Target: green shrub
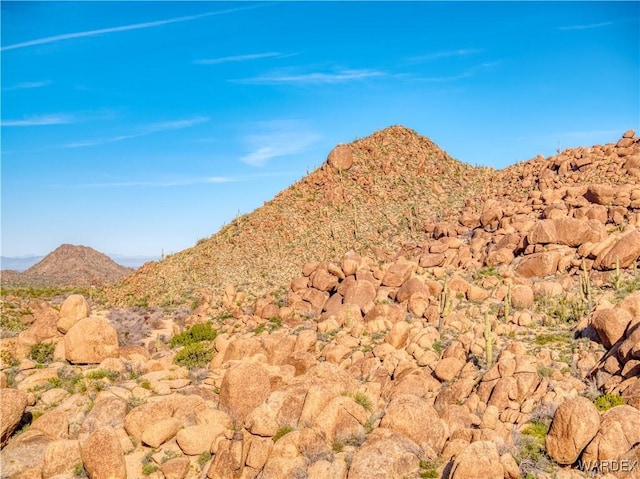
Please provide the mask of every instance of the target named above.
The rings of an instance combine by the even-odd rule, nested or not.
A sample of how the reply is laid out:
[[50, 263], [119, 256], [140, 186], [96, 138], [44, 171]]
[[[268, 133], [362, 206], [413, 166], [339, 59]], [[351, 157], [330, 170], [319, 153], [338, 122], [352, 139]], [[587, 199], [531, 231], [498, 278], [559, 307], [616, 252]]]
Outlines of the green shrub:
[[73, 471], [73, 476], [78, 478], [82, 478], [87, 477], [87, 475], [86, 471], [82, 462], [81, 462], [74, 464]]
[[208, 451], [205, 451], [198, 456], [198, 463], [202, 466], [203, 466], [212, 458], [212, 454]]
[[116, 381], [120, 377], [120, 373], [116, 371], [108, 369], [101, 368], [96, 370], [88, 372], [85, 376], [87, 379], [96, 380], [106, 378], [112, 381]]
[[366, 411], [371, 411], [372, 409], [372, 403], [368, 396], [362, 393], [358, 392], [352, 395], [352, 396], [355, 402], [362, 406]]
[[173, 337], [170, 342], [170, 347], [186, 346], [203, 341], [209, 341], [214, 340], [217, 336], [217, 332], [210, 323], [203, 323], [199, 324], [196, 324]]
[[619, 395], [607, 393], [598, 397], [594, 400], [594, 404], [599, 411], [605, 411], [613, 407], [626, 404], [623, 398]]
[[148, 463], [142, 465], [142, 472], [144, 476], [149, 475], [157, 471], [158, 467], [155, 465]]
[[272, 438], [273, 442], [276, 442], [281, 438], [294, 430], [291, 426], [281, 426], [276, 433]]
[[188, 368], [206, 367], [213, 357], [213, 352], [200, 342], [186, 345], [184, 348], [177, 353], [173, 360], [175, 364]]
[[53, 361], [53, 357], [55, 348], [55, 344], [51, 342], [39, 342], [30, 347], [29, 358], [37, 363], [42, 364], [47, 364]]

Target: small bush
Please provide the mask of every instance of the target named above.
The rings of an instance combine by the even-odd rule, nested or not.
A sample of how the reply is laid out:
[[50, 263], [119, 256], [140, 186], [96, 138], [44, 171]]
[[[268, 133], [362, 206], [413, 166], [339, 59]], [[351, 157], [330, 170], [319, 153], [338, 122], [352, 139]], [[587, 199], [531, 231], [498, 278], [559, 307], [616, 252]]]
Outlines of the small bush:
[[170, 347], [186, 346], [203, 341], [213, 341], [217, 336], [217, 332], [210, 323], [202, 323], [200, 324], [196, 324], [173, 337], [170, 342]]
[[55, 344], [51, 342], [39, 342], [30, 347], [29, 358], [37, 363], [42, 364], [47, 364], [53, 361], [53, 357], [55, 348]]
[[88, 379], [93, 380], [97, 380], [106, 378], [112, 381], [116, 381], [120, 377], [120, 373], [116, 371], [108, 369], [101, 368], [96, 370], [88, 372], [85, 376]]
[[594, 404], [598, 411], [605, 411], [616, 406], [622, 405], [626, 404], [623, 398], [619, 395], [607, 393], [598, 397], [594, 400]]
[[332, 451], [336, 453], [340, 453], [343, 452], [344, 448], [344, 444], [338, 441], [334, 441], [332, 445]]
[[149, 475], [157, 471], [158, 467], [155, 465], [148, 463], [142, 465], [142, 472], [144, 476]]
[[212, 454], [208, 451], [205, 451], [198, 456], [198, 463], [202, 466], [203, 466], [212, 458]]
[[272, 438], [273, 442], [276, 442], [281, 438], [294, 430], [293, 427], [289, 426], [282, 426], [276, 433]]
[[206, 367], [213, 357], [213, 352], [200, 342], [191, 344], [187, 345], [177, 353], [173, 360], [175, 364], [191, 369], [192, 368], [199, 368]]
[[77, 478], [82, 478], [87, 477], [87, 475], [86, 471], [82, 462], [75, 464], [73, 470], [73, 476]]
[[367, 411], [371, 411], [372, 409], [372, 403], [368, 396], [362, 393], [358, 393], [353, 394], [353, 399]]

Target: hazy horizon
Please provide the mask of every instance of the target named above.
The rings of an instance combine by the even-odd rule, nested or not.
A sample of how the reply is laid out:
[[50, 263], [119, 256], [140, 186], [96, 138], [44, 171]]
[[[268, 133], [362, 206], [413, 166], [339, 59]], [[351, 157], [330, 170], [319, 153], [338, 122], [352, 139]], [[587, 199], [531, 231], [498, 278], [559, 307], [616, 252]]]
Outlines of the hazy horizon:
[[323, 163], [331, 148], [398, 123], [428, 137], [461, 162], [500, 168], [540, 155], [550, 156], [559, 148], [615, 142], [627, 128], [640, 130], [640, 46], [640, 3], [636, 2], [182, 2], [53, 2], [1, 2], [2, 104], [2, 221], [0, 250], [3, 256], [46, 255], [62, 243], [82, 244], [113, 255], [156, 257], [192, 247], [238, 215], [252, 211]]

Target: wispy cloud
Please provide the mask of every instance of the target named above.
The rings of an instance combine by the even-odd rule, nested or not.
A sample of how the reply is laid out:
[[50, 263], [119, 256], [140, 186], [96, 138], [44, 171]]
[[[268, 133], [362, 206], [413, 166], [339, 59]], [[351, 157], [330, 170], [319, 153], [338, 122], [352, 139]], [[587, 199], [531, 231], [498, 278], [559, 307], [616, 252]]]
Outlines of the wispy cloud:
[[278, 52], [267, 52], [263, 53], [247, 54], [242, 55], [230, 56], [208, 59], [201, 59], [193, 61], [196, 64], [205, 65], [209, 65], [233, 62], [240, 62], [256, 60], [268, 58], [285, 58], [297, 55], [297, 53], [292, 53], [286, 54]]
[[61, 145], [64, 148], [77, 148], [95, 146], [104, 144], [117, 142], [129, 139], [141, 137], [151, 134], [169, 130], [173, 130], [186, 128], [209, 121], [208, 117], [199, 116], [194, 118], [158, 123], [152, 124], [139, 128], [136, 132], [108, 138], [103, 138], [74, 142]]
[[413, 78], [416, 80], [421, 81], [438, 83], [451, 82], [472, 77], [481, 72], [490, 70], [501, 64], [498, 60], [493, 62], [488, 62], [476, 65], [458, 74], [452, 75], [433, 76], [417, 77]]
[[52, 82], [48, 80], [44, 81], [24, 82], [14, 85], [2, 88], [2, 91], [9, 91], [29, 89], [38, 88], [44, 87], [52, 84]]
[[64, 34], [32, 40], [0, 47], [0, 51], [4, 51], [51, 43], [78, 38], [86, 37], [133, 30], [157, 27], [169, 24], [191, 21], [207, 17], [232, 13], [257, 8], [268, 5], [269, 4], [258, 4], [249, 6], [210, 12], [194, 15], [185, 16], [156, 21], [132, 24], [100, 29], [78, 32]]
[[263, 166], [270, 160], [274, 158], [296, 154], [305, 150], [319, 139], [320, 135], [312, 130], [302, 122], [297, 120], [278, 120], [258, 124], [257, 128], [260, 132], [247, 135], [243, 140], [250, 152], [240, 157], [240, 161], [253, 166]]
[[485, 51], [484, 49], [470, 48], [465, 49], [459, 49], [437, 52], [429, 54], [411, 57], [406, 60], [410, 63], [420, 63], [438, 60], [446, 58], [459, 57], [472, 55], [481, 53]]
[[74, 183], [73, 185], [61, 184], [52, 184], [51, 187], [60, 188], [67, 188], [72, 187], [80, 189], [117, 188], [161, 188], [191, 186], [195, 185], [218, 184], [247, 182], [267, 177], [290, 176], [291, 172], [278, 172], [274, 173], [268, 173], [238, 176], [218, 176], [196, 177], [185, 177], [167, 178], [152, 180], [99, 182], [83, 183]]
[[258, 84], [335, 84], [387, 76], [386, 72], [378, 70], [357, 69], [351, 70], [342, 70], [330, 73], [317, 72], [301, 74], [276, 74], [260, 76], [246, 79], [233, 80], [239, 83]]
[[556, 28], [561, 31], [582, 30], [600, 28], [608, 26], [615, 24], [615, 21], [607, 21], [609, 22], [604, 22], [588, 24], [576, 25], [563, 26]]
[[0, 125], [4, 127], [24, 127], [35, 126], [58, 125], [74, 123], [78, 120], [73, 115], [65, 114], [52, 114], [48, 115], [41, 115], [33, 116], [18, 120], [1, 120]]

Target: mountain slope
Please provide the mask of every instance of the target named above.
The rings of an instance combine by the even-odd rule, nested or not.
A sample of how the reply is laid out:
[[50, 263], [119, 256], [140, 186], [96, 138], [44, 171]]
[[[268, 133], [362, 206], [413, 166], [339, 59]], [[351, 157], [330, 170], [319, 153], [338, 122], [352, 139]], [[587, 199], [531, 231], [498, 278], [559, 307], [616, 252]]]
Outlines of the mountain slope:
[[34, 285], [77, 286], [101, 285], [121, 279], [132, 271], [132, 270], [116, 263], [109, 257], [89, 247], [65, 244], [60, 246], [37, 263], [18, 275], [17, 278], [12, 278], [12, 282]]
[[219, 293], [227, 283], [246, 291], [256, 291], [284, 286], [298, 272], [301, 265], [309, 261], [338, 260], [349, 248], [361, 252], [372, 249], [379, 255], [409, 241], [416, 241], [424, 236], [425, 228], [462, 207], [466, 198], [478, 196], [491, 170], [476, 168], [453, 159], [430, 140], [402, 126], [393, 126], [345, 146], [337, 147], [323, 166], [280, 193], [271, 201], [249, 214], [240, 217], [211, 237], [158, 263], [149, 263], [108, 292], [107, 296], [118, 303], [143, 301], [153, 303], [182, 302], [202, 287]]

